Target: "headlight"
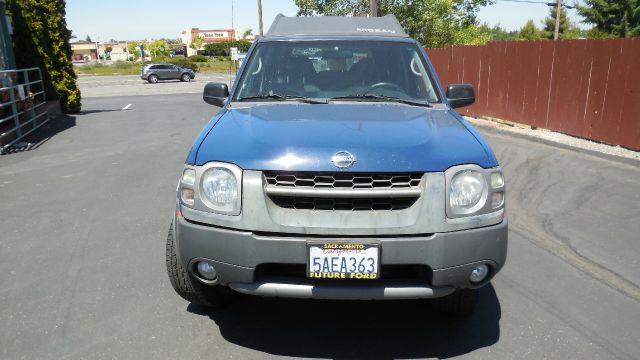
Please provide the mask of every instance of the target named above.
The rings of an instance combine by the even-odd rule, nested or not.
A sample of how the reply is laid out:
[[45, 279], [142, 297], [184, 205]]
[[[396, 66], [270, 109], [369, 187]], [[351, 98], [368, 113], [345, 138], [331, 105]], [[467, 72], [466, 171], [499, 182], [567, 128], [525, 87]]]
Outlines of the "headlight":
[[212, 209], [228, 212], [232, 212], [234, 209], [234, 205], [238, 197], [238, 181], [232, 172], [224, 168], [211, 168], [204, 173], [201, 181], [202, 193]]
[[486, 214], [500, 210], [504, 208], [505, 183], [500, 168], [485, 169], [475, 164], [453, 166], [445, 171], [446, 191], [446, 213], [448, 218], [456, 218]]
[[182, 204], [197, 210], [220, 213], [230, 215], [239, 215], [241, 210], [241, 193], [242, 171], [240, 168], [234, 165], [225, 163], [208, 163], [200, 167], [198, 166], [189, 166], [185, 169], [181, 178], [179, 190], [179, 196]]
[[478, 204], [481, 199], [486, 186], [486, 182], [482, 174], [476, 171], [471, 170], [467, 170], [459, 173], [454, 176], [451, 183], [449, 199], [452, 208], [456, 208], [471, 209]]

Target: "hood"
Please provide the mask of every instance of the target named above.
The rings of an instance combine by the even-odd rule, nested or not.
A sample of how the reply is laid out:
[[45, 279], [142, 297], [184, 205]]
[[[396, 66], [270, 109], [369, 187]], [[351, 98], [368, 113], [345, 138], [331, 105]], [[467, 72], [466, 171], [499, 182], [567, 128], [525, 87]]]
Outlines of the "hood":
[[234, 163], [244, 169], [253, 170], [340, 171], [330, 160], [338, 151], [348, 151], [356, 158], [354, 165], [343, 171], [356, 172], [384, 172], [443, 171], [454, 165], [474, 163], [486, 168], [497, 166], [494, 158], [458, 118], [446, 109], [427, 108], [385, 103], [314, 104], [292, 103], [278, 103], [228, 109], [206, 136], [198, 148], [194, 163], [201, 165], [210, 161], [220, 161]]

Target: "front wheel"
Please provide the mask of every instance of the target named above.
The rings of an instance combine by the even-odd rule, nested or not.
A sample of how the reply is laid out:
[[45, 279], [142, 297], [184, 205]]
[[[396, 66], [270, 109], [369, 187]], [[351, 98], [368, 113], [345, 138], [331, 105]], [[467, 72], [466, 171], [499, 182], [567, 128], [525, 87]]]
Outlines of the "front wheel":
[[151, 74], [153, 75], [149, 75], [148, 80], [149, 83], [157, 83], [159, 78], [157, 77], [159, 76], [155, 75]]
[[185, 73], [181, 76], [181, 81], [186, 82], [190, 82], [191, 78], [189, 74]]
[[168, 232], [166, 244], [166, 265], [170, 281], [175, 291], [184, 299], [194, 304], [209, 307], [217, 307], [225, 305], [231, 302], [235, 296], [235, 292], [227, 287], [219, 286], [211, 286], [203, 284], [196, 279], [182, 266], [181, 262], [177, 260], [174, 238], [173, 221]]

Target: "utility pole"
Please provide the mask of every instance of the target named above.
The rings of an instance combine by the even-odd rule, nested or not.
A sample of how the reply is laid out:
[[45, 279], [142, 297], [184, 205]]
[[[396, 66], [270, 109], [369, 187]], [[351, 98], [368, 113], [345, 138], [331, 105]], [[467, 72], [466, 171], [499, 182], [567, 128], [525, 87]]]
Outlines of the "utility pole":
[[557, 0], [556, 9], [556, 20], [555, 25], [554, 40], [558, 40], [559, 36], [560, 21], [560, 17], [562, 4], [562, 0]]
[[378, 15], [378, 0], [370, 0], [370, 16], [373, 17], [377, 17]]
[[262, 0], [258, 0], [258, 8], [259, 26], [259, 31], [260, 37], [263, 37], [263, 27], [262, 8]]
[[[231, 45], [235, 40], [234, 16], [234, 0], [231, 0], [231, 18], [232, 34], [232, 39], [230, 39], [229, 48], [229, 55], [232, 55], [231, 54]], [[231, 61], [231, 56], [228, 58], [230, 59], [229, 66], [229, 87], [233, 86], [232, 85], [232, 63], [236, 63], [232, 60]]]

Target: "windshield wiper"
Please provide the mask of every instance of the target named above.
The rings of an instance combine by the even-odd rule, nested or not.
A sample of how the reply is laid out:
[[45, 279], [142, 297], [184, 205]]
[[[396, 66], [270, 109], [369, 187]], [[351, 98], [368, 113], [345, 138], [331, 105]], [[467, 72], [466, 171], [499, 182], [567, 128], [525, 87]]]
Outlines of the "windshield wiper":
[[428, 107], [432, 107], [431, 103], [404, 99], [396, 97], [390, 96], [371, 94], [353, 94], [355, 95], [342, 96], [334, 97], [327, 100], [378, 100], [383, 101], [396, 102], [410, 105]]
[[272, 93], [270, 94], [259, 94], [259, 95], [243, 97], [238, 99], [238, 101], [243, 101], [261, 99], [271, 99], [280, 101], [293, 100], [313, 104], [327, 104], [327, 101], [320, 100], [316, 100], [301, 96], [289, 95], [283, 95]]

